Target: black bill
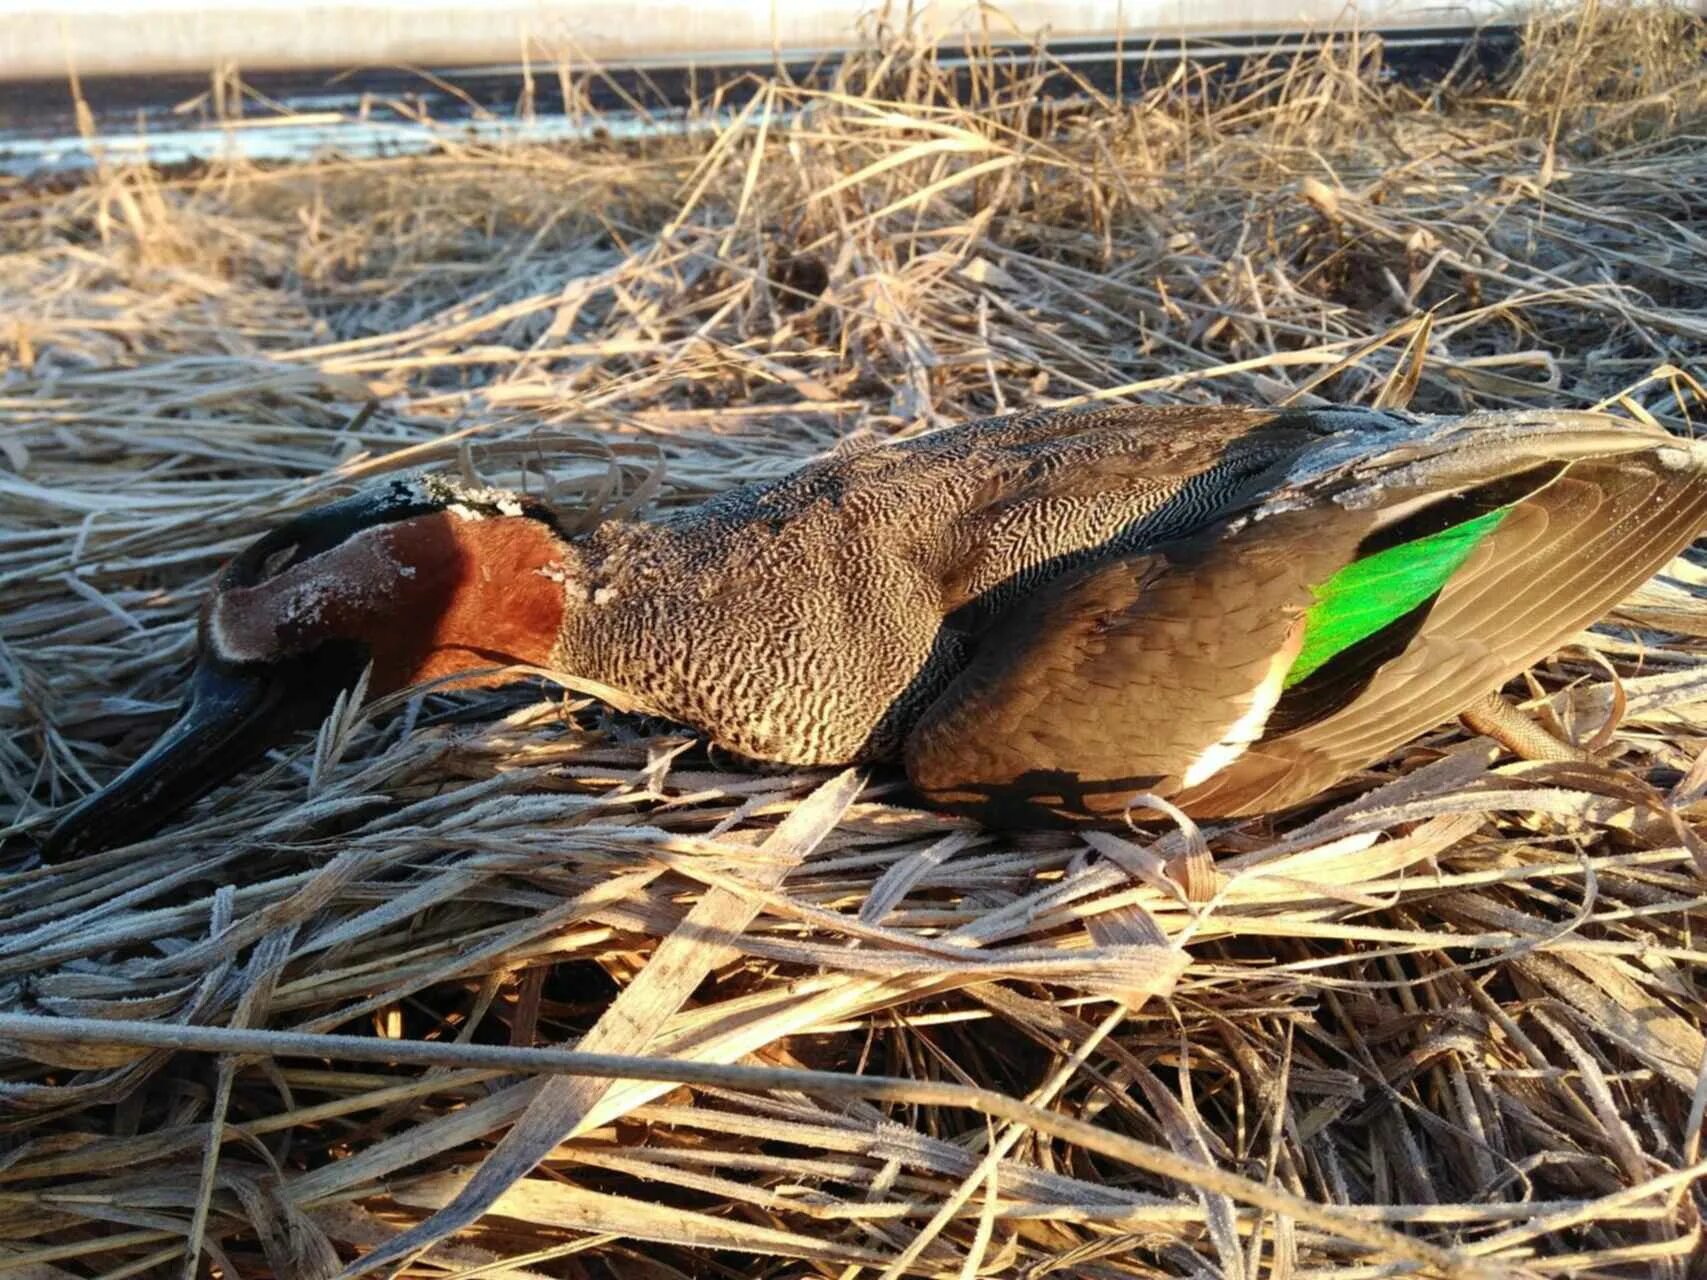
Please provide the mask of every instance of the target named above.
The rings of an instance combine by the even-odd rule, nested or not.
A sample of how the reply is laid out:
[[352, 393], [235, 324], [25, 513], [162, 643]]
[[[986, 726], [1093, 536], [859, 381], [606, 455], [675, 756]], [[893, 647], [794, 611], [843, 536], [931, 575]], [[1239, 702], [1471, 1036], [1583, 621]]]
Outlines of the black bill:
[[318, 724], [330, 709], [339, 690], [354, 683], [347, 664], [323, 655], [263, 666], [235, 668], [205, 660], [196, 669], [183, 715], [147, 752], [106, 787], [84, 799], [59, 821], [41, 847], [42, 857], [51, 864], [146, 837], [199, 798], [243, 770], [292, 732]]

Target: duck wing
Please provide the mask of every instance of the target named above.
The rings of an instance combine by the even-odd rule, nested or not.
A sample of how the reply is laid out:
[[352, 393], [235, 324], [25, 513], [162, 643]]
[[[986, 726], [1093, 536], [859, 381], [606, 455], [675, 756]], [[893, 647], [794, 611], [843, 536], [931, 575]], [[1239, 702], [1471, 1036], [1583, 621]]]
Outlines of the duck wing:
[[954, 466], [979, 477], [979, 485], [963, 499], [952, 528], [931, 546], [944, 612], [955, 629], [978, 632], [1028, 593], [1077, 568], [1191, 535], [1268, 491], [1299, 453], [1331, 433], [1331, 426], [1308, 413], [1214, 406], [1133, 406], [1086, 411], [1026, 414], [940, 435], [938, 448], [953, 450]]
[[1352, 425], [1300, 454], [1269, 493], [1200, 534], [1089, 567], [1025, 595], [980, 632], [972, 661], [912, 728], [905, 755], [914, 784], [939, 803], [979, 809], [988, 820], [1084, 819], [1120, 812], [1139, 791], [1165, 795], [1198, 816], [1239, 815], [1295, 804], [1463, 709], [1588, 624], [1650, 576], [1707, 526], [1707, 448], [1593, 414], [1517, 414], [1428, 421], [1396, 433], [1385, 418], [1372, 436]]

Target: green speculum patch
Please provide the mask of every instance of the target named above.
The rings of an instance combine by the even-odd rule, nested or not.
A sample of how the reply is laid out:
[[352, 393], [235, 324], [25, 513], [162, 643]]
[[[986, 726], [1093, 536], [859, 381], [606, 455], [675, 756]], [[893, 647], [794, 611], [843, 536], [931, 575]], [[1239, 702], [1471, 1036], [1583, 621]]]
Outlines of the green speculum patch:
[[1312, 591], [1315, 600], [1306, 613], [1303, 646], [1282, 683], [1287, 690], [1307, 678], [1334, 657], [1398, 619], [1439, 592], [1478, 544], [1495, 530], [1512, 508], [1507, 505], [1430, 535], [1381, 550], [1350, 563]]

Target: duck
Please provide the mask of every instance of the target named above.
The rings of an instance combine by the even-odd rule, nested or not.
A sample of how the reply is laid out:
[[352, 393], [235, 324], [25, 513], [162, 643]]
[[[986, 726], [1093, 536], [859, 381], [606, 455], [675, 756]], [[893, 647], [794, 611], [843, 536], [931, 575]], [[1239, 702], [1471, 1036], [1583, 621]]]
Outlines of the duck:
[[651, 519], [607, 518], [577, 529], [535, 497], [429, 474], [402, 475], [300, 515], [262, 535], [221, 569], [198, 614], [198, 652], [181, 717], [131, 767], [62, 816], [41, 849], [56, 862], [145, 836], [362, 688], [370, 698], [438, 679], [475, 687], [513, 679], [517, 667], [568, 673], [628, 707], [673, 720], [743, 760], [793, 766], [899, 765], [923, 803], [1000, 828], [1118, 821], [1140, 804], [1197, 818], [1242, 818], [1296, 807], [1453, 718], [1548, 759], [1581, 755], [1502, 700], [1500, 688], [1601, 616], [1686, 547], [1707, 526], [1707, 446], [1651, 425], [1587, 411], [1497, 411], [1438, 417], [1393, 409], [1132, 405], [1023, 411], [830, 452], [787, 473]]

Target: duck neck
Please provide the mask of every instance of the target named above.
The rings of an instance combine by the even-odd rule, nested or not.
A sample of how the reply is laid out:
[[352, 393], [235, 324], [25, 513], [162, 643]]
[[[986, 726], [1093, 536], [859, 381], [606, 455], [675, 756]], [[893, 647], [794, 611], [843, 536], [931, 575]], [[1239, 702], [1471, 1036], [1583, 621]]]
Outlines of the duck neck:
[[[426, 659], [412, 675], [417, 681], [467, 670], [522, 663], [580, 678], [626, 696], [609, 700], [620, 705], [651, 706], [668, 674], [657, 668], [655, 651], [681, 574], [661, 571], [671, 560], [665, 540], [653, 525], [612, 521], [576, 537], [565, 537], [544, 521], [526, 517], [460, 519], [447, 516], [452, 536], [455, 584], [428, 636]], [[502, 675], [471, 677], [471, 684], [501, 683]]]
[[[412, 634], [376, 635], [370, 641], [376, 664], [376, 688], [391, 682], [381, 678], [382, 658], [390, 653], [414, 655], [405, 683], [441, 677], [472, 669], [517, 663], [552, 668], [561, 668], [560, 640], [572, 594], [564, 585], [576, 576], [578, 558], [573, 547], [544, 522], [526, 517], [468, 519], [449, 514], [392, 527], [392, 536], [419, 544], [397, 547], [396, 562], [410, 567], [411, 588], [437, 597], [428, 612], [432, 623]], [[487, 683], [489, 679], [475, 676], [471, 683]]]
[[670, 637], [679, 632], [684, 591], [692, 593], [696, 579], [679, 557], [679, 549], [668, 530], [655, 524], [608, 520], [582, 536], [561, 542], [561, 558], [547, 570], [561, 592], [562, 606], [555, 658], [558, 670], [604, 687], [602, 695], [615, 705], [645, 709], [664, 714], [679, 714], [681, 670], [669, 660]]

